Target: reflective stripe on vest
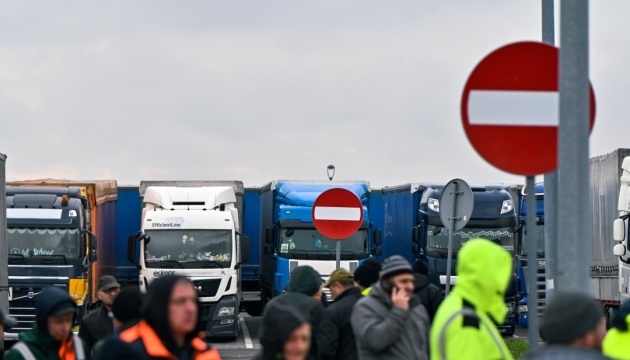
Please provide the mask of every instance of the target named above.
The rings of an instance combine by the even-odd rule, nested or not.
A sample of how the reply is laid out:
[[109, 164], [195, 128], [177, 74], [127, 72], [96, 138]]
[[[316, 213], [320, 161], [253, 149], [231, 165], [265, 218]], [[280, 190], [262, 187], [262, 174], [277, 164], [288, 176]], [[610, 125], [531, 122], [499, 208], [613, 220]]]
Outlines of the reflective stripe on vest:
[[[12, 348], [12, 350], [16, 350], [25, 360], [37, 360], [31, 351], [25, 343], [20, 341], [15, 344]], [[73, 334], [73, 342], [75, 354], [75, 360], [85, 360], [85, 353], [82, 341], [77, 334]]]
[[32, 353], [26, 344], [20, 341], [15, 344], [12, 348], [12, 350], [14, 350], [18, 352], [24, 359], [25, 360], [37, 360]]
[[438, 338], [440, 359], [445, 360], [447, 359], [446, 354], [446, 343], [445, 334], [447, 329], [452, 322], [458, 317], [463, 315], [473, 317], [483, 324], [484, 328], [490, 335], [495, 343], [501, 354], [501, 360], [506, 358], [503, 347], [501, 343], [495, 336], [490, 327], [471, 309], [467, 308], [463, 308], [463, 309], [453, 314], [447, 321], [441, 330]]
[[83, 347], [83, 343], [80, 337], [75, 333], [73, 333], [73, 339], [75, 354], [75, 359], [78, 360], [85, 360], [85, 352]]

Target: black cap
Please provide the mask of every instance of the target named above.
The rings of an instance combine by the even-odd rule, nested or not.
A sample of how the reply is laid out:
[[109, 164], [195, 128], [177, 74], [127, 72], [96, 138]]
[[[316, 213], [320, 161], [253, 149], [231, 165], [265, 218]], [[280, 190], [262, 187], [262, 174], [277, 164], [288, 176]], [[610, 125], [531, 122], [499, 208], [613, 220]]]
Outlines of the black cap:
[[115, 288], [120, 288], [121, 286], [117, 281], [115, 277], [110, 275], [105, 275], [101, 277], [100, 278], [98, 284], [98, 290], [101, 291], [106, 291]]
[[428, 267], [427, 263], [420, 259], [419, 259], [414, 262], [412, 266], [415, 273], [424, 275], [428, 276]]
[[372, 258], [368, 258], [355, 270], [354, 274], [354, 278], [357, 283], [362, 286], [366, 288], [372, 286], [379, 278], [379, 273], [382, 267], [380, 263], [377, 259]]
[[123, 288], [119, 294], [116, 297], [112, 305], [112, 313], [117, 320], [124, 323], [129, 321], [136, 320], [141, 318], [141, 309], [144, 298], [144, 294], [141, 293], [138, 287], [131, 286]]
[[76, 303], [64, 301], [60, 303], [53, 307], [49, 314], [51, 316], [60, 316], [68, 314], [75, 313], [77, 309], [77, 307]]
[[597, 325], [604, 316], [602, 307], [591, 297], [580, 292], [572, 291], [556, 291], [545, 310], [541, 323], [540, 330], [541, 337], [549, 344], [569, 344], [578, 339], [587, 333], [596, 329]]

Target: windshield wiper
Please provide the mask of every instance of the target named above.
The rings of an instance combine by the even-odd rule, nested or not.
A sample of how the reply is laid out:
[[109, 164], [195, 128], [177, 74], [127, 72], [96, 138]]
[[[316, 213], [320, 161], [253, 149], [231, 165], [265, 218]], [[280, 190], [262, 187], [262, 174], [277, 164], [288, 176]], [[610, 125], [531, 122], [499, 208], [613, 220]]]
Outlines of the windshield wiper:
[[166, 264], [177, 264], [179, 268], [183, 268], [183, 267], [178, 261], [174, 260], [159, 260], [158, 262], [160, 263], [160, 267], [164, 268], [164, 267], [168, 268], [172, 268], [175, 266], [163, 266]]
[[[350, 259], [354, 260], [354, 259], [358, 260], [359, 259], [356, 253], [352, 251], [348, 250], [345, 250], [341, 251], [341, 259], [347, 260]], [[344, 256], [345, 254], [350, 255], [350, 257], [346, 256]]]
[[8, 259], [9, 264], [17, 264], [24, 263], [25, 261], [25, 259], [24, 255], [20, 254], [9, 254]]
[[[309, 259], [310, 255], [309, 251], [305, 250], [291, 250], [289, 254], [295, 258], [298, 259]], [[298, 252], [304, 253], [304, 255], [298, 255]]]
[[34, 255], [33, 258], [41, 258], [41, 263], [44, 265], [50, 265], [67, 264], [66, 256], [64, 255]]
[[200, 260], [196, 261], [186, 262], [189, 264], [195, 264], [195, 265], [199, 264], [203, 268], [224, 268], [224, 266], [219, 262], [211, 260]]
[[[324, 260], [333, 258], [334, 256], [332, 252], [328, 250], [319, 249], [314, 251], [316, 259], [320, 260]], [[325, 257], [324, 255], [325, 253]]]

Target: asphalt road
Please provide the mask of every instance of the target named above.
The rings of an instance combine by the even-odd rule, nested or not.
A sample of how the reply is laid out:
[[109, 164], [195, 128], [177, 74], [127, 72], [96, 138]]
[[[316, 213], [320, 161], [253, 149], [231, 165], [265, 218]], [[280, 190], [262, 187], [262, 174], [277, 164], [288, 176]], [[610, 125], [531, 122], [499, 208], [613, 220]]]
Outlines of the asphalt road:
[[240, 326], [241, 324], [241, 331], [236, 341], [226, 341], [216, 342], [210, 341], [218, 350], [222, 359], [251, 359], [261, 351], [261, 347], [258, 338], [259, 331], [262, 319], [261, 317], [251, 317], [245, 313], [241, 313]]

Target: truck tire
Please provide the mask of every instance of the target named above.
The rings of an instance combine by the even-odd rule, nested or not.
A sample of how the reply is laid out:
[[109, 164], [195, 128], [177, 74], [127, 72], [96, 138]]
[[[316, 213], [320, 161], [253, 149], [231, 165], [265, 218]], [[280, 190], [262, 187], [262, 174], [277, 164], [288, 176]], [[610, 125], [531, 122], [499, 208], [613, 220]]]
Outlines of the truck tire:
[[250, 316], [257, 317], [261, 316], [264, 308], [263, 303], [264, 302], [257, 302], [253, 303], [249, 303], [245, 305], [246, 311]]

